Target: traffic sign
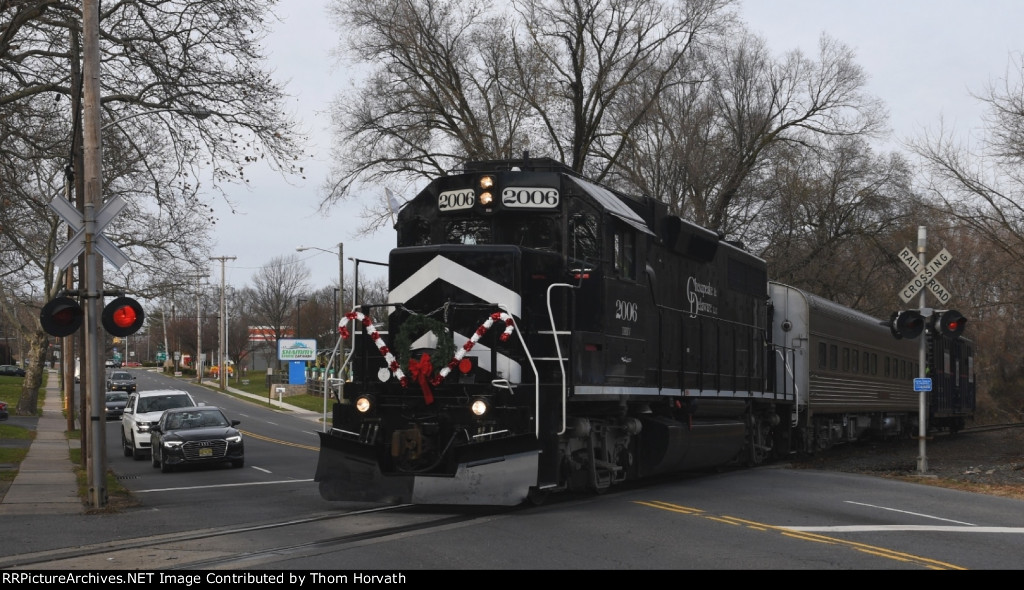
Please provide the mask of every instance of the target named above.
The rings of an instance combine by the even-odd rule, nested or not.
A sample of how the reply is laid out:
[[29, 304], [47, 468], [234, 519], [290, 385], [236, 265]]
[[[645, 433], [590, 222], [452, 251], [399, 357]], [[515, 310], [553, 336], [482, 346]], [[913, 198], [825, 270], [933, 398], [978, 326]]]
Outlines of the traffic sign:
[[[62, 219], [68, 223], [74, 233], [65, 245], [58, 252], [54, 258], [54, 265], [58, 268], [63, 270], [82, 254], [85, 248], [85, 225], [83, 215], [67, 200], [58, 195], [50, 202], [50, 206]], [[120, 195], [116, 195], [100, 207], [96, 214], [94, 234], [94, 248], [118, 269], [129, 262], [128, 257], [108, 238], [102, 234], [103, 230], [126, 205], [124, 201]]]
[[916, 275], [901, 291], [900, 295], [905, 303], [909, 303], [914, 296], [918, 294], [924, 289], [933, 294], [940, 303], [945, 304], [951, 299], [951, 293], [933, 277], [951, 261], [952, 255], [944, 248], [926, 265], [922, 266], [920, 262], [909, 248], [904, 248], [899, 255], [900, 260]]
[[932, 378], [914, 378], [914, 392], [930, 392], [932, 389]]

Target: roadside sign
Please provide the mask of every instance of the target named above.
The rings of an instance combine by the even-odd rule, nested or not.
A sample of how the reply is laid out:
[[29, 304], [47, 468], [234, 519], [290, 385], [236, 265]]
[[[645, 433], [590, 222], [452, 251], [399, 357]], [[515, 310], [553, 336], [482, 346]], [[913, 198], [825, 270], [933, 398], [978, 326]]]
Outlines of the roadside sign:
[[932, 378], [914, 378], [914, 392], [930, 392], [932, 389]]
[[940, 303], [945, 304], [951, 299], [951, 293], [933, 277], [951, 261], [952, 255], [944, 248], [926, 265], [922, 266], [920, 262], [909, 248], [904, 248], [899, 255], [900, 260], [916, 275], [899, 293], [905, 303], [909, 303], [911, 299], [925, 289], [934, 295]]
[[[53, 261], [56, 267], [63, 270], [82, 254], [85, 248], [85, 225], [83, 215], [62, 196], [57, 196], [48, 204], [60, 217], [66, 221], [74, 233], [68, 241], [56, 254]], [[120, 195], [116, 195], [101, 206], [96, 214], [94, 234], [93, 233], [95, 251], [100, 253], [112, 264], [119, 269], [130, 261], [128, 257], [110, 240], [101, 233], [106, 227], [127, 204]]]

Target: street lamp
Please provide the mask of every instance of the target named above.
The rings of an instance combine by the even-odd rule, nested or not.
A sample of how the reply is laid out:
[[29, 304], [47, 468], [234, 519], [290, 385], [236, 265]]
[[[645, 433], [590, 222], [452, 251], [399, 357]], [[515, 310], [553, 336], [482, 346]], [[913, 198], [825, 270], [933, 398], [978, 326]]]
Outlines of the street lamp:
[[[334, 329], [337, 336], [336, 345], [338, 360], [338, 368], [337, 373], [339, 388], [339, 401], [344, 400], [344, 366], [345, 362], [344, 343], [340, 335], [340, 323], [343, 313], [344, 292], [343, 288], [344, 272], [344, 265], [343, 242], [338, 242], [339, 284], [337, 291], [336, 308], [336, 319]], [[328, 383], [325, 378], [324, 382], [323, 405], [323, 431], [327, 433], [327, 411]], [[318, 247], [298, 246], [295, 251], [300, 252], [311, 250], [333, 253], [329, 251]]]

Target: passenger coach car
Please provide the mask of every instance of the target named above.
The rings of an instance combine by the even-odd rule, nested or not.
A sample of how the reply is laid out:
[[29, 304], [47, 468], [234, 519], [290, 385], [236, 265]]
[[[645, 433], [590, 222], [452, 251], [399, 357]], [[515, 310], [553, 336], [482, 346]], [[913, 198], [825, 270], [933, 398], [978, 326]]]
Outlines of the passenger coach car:
[[244, 466], [244, 444], [241, 433], [235, 428], [241, 421], [228, 419], [220, 408], [209, 406], [192, 408], [179, 408], [166, 411], [156, 425], [151, 428], [152, 464], [154, 468], [159, 467], [165, 474], [177, 466], [228, 463], [236, 469]]
[[188, 392], [180, 390], [151, 390], [132, 393], [123, 412], [121, 423], [122, 443], [124, 456], [140, 460], [149, 455], [151, 449], [150, 428], [157, 423], [164, 411], [182, 407], [197, 407], [196, 403]]

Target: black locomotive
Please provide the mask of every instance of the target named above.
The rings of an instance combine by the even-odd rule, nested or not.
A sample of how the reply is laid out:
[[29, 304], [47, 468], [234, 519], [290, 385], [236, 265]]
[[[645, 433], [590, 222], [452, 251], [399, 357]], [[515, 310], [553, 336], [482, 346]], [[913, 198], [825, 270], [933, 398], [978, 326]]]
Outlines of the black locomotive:
[[[406, 503], [513, 505], [560, 490], [601, 492], [614, 484], [657, 474], [730, 465], [757, 465], [800, 451], [813, 451], [870, 434], [911, 435], [917, 427], [920, 403], [911, 383], [919, 371], [919, 340], [895, 339], [886, 323], [802, 291], [767, 280], [766, 262], [713, 232], [669, 214], [664, 204], [652, 198], [632, 198], [579, 177], [554, 160], [527, 159], [469, 162], [460, 173], [437, 178], [399, 211], [396, 248], [390, 252], [388, 305], [355, 309], [343, 320], [342, 334], [355, 342], [348, 361], [350, 375], [333, 410], [332, 428], [323, 433], [315, 478], [325, 499]], [[927, 367], [935, 382], [928, 426], [958, 429], [972, 416], [974, 407], [973, 352], [970, 341], [927, 333]]]

